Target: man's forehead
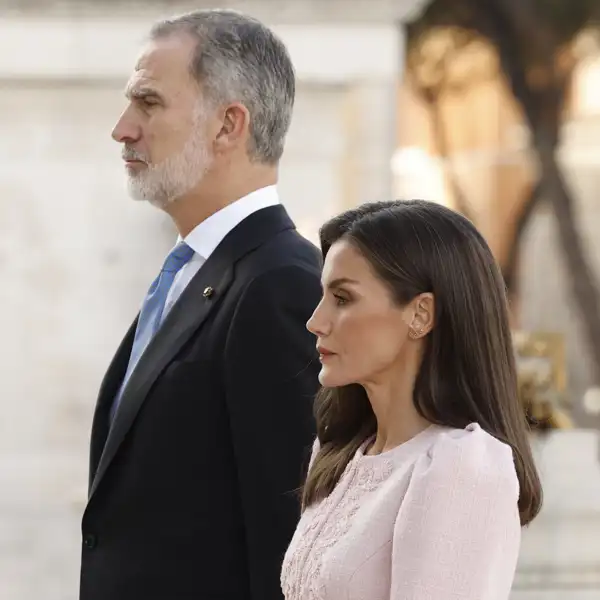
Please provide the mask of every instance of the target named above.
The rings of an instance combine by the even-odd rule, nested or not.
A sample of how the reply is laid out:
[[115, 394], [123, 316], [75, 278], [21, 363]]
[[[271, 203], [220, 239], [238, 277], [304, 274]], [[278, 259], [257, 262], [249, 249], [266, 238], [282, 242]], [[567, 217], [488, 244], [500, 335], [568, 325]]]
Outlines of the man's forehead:
[[133, 73], [127, 85], [127, 91], [131, 92], [141, 85], [152, 87], [169, 85], [170, 82], [181, 85], [182, 81], [189, 77], [189, 66], [194, 46], [189, 38], [180, 36], [168, 36], [170, 37], [149, 42], [138, 57]]

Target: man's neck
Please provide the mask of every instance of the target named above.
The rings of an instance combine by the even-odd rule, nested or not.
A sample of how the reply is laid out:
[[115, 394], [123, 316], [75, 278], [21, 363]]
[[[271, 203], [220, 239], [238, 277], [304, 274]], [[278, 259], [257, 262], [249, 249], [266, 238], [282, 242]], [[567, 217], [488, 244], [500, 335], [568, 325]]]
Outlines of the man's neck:
[[262, 169], [258, 170], [254, 177], [250, 176], [244, 181], [230, 179], [227, 186], [220, 187], [205, 185], [211, 182], [203, 182], [203, 189], [198, 189], [172, 203], [165, 209], [175, 224], [182, 238], [186, 237], [195, 227], [223, 208], [257, 190], [277, 183], [277, 171], [271, 167], [268, 172]]

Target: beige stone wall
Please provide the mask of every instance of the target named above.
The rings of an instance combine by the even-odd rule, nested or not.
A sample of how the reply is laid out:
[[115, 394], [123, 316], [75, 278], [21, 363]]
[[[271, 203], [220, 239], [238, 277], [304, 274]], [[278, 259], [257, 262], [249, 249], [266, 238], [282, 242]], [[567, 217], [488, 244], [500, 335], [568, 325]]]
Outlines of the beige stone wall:
[[137, 16], [150, 13], [159, 14], [168, 14], [201, 8], [231, 8], [243, 11], [269, 22], [314, 24], [318, 23], [341, 24], [383, 24], [398, 21], [415, 12], [426, 0], [229, 0], [129, 0], [0, 0], [0, 13], [7, 14], [42, 16], [85, 15], [118, 16], [129, 15]]
[[0, 91], [0, 271], [3, 283], [0, 298], [0, 383], [0, 524], [0, 597], [21, 600], [37, 597], [58, 599], [75, 597], [79, 543], [78, 516], [87, 475], [86, 451], [95, 393], [103, 371], [171, 243], [172, 235], [162, 215], [126, 198], [118, 156], [109, 136], [110, 126], [122, 102], [117, 89], [79, 86], [4, 86]]

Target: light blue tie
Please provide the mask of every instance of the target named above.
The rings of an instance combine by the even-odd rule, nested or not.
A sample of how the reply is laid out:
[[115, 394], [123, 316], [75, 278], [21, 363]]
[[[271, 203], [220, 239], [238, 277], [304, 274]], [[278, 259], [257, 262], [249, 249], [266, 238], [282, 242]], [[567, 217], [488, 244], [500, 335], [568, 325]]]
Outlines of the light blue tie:
[[160, 327], [167, 296], [177, 273], [192, 257], [194, 252], [186, 243], [180, 242], [167, 257], [158, 276], [151, 285], [141, 308], [127, 370], [121, 386], [111, 408], [111, 421], [113, 419], [121, 399], [122, 393], [141, 356]]

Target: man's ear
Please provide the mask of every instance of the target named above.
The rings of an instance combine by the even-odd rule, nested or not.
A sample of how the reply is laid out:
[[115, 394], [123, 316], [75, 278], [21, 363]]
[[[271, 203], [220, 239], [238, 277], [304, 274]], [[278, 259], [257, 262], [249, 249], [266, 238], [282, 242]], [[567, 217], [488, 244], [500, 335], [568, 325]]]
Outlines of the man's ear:
[[214, 144], [216, 153], [227, 153], [245, 143], [249, 132], [250, 118], [249, 112], [243, 104], [239, 103], [234, 103], [227, 106], [222, 112], [221, 127], [217, 134]]

